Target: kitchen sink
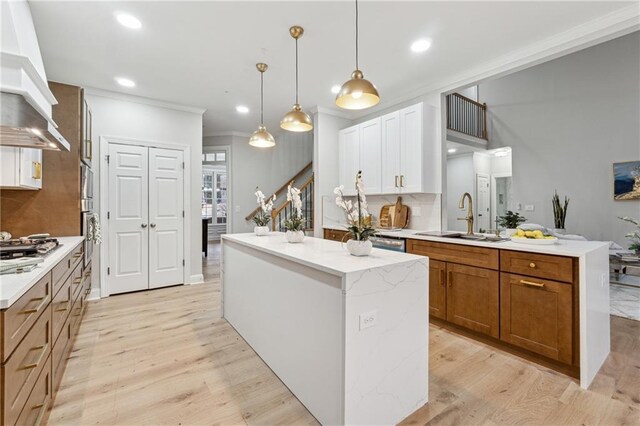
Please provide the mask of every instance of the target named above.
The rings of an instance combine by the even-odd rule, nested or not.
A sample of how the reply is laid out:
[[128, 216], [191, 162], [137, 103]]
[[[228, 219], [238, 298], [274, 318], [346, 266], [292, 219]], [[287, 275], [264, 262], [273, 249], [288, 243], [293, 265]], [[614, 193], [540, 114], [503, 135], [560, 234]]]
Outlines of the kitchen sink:
[[469, 240], [473, 241], [494, 242], [501, 242], [509, 240], [501, 237], [497, 237], [493, 235], [479, 234], [469, 235], [458, 232], [450, 231], [432, 231], [428, 232], [421, 232], [414, 234], [416, 235], [431, 236], [445, 238], [451, 238]]

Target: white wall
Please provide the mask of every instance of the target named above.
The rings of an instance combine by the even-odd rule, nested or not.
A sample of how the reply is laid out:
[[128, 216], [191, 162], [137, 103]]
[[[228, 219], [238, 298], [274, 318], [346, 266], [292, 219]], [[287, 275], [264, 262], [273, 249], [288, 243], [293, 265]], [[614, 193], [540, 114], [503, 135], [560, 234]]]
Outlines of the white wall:
[[457, 220], [457, 218], [465, 216], [465, 212], [458, 209], [460, 197], [466, 192], [475, 195], [475, 179], [474, 156], [472, 152], [449, 157], [447, 162], [446, 171], [447, 175], [446, 179], [447, 183], [446, 191], [448, 195], [446, 204], [447, 224], [446, 230], [466, 231], [466, 222]]
[[[95, 178], [94, 211], [100, 212], [99, 187], [100, 165], [103, 159], [99, 142], [101, 136], [106, 136], [135, 139], [145, 141], [181, 144], [190, 146], [191, 176], [184, 179], [190, 179], [191, 194], [185, 199], [191, 208], [191, 214], [185, 223], [185, 232], [189, 232], [191, 236], [190, 257], [185, 264], [190, 276], [190, 282], [202, 281], [201, 218], [201, 198], [202, 112], [195, 109], [184, 110], [172, 109], [168, 106], [150, 105], [147, 100], [128, 96], [124, 97], [104, 92], [87, 90], [85, 94], [93, 115], [94, 159], [92, 165]], [[100, 258], [95, 256], [93, 262], [94, 272], [100, 269]], [[95, 289], [99, 284], [96, 279], [93, 284]]]
[[[276, 142], [276, 147], [266, 149], [253, 147], [248, 144], [249, 135], [238, 134], [233, 132], [228, 135], [218, 136], [210, 136], [203, 138], [203, 146], [216, 146], [227, 145], [231, 146], [230, 180], [229, 182], [231, 198], [230, 213], [232, 217], [230, 233], [251, 232], [254, 226], [253, 222], [245, 222], [245, 217], [257, 207], [254, 191], [258, 185], [265, 194], [273, 192], [291, 178], [313, 159], [313, 133], [309, 132], [303, 133], [284, 132], [275, 136]], [[276, 201], [277, 206], [281, 205], [285, 200], [281, 198]], [[295, 182], [299, 186], [305, 182]]]
[[338, 131], [350, 125], [350, 121], [346, 119], [321, 111], [317, 111], [314, 115], [314, 140], [315, 140], [313, 157], [314, 165], [313, 165], [315, 184], [315, 198], [314, 203], [315, 213], [316, 223], [314, 227], [314, 235], [321, 238], [323, 234], [322, 224], [320, 218], [324, 217], [322, 197], [325, 196], [333, 197], [333, 189], [339, 185], [338, 162]]
[[640, 216], [640, 201], [614, 201], [612, 167], [613, 162], [640, 160], [640, 31], [498, 79], [480, 84], [481, 100], [488, 104], [490, 148], [512, 146], [514, 203], [534, 204], [535, 212], [522, 212], [531, 221], [554, 227], [551, 198], [555, 190], [571, 199], [566, 224], [568, 232], [581, 234], [590, 239], [613, 240], [626, 247], [628, 243], [623, 235], [632, 229], [619, 220], [618, 216]]

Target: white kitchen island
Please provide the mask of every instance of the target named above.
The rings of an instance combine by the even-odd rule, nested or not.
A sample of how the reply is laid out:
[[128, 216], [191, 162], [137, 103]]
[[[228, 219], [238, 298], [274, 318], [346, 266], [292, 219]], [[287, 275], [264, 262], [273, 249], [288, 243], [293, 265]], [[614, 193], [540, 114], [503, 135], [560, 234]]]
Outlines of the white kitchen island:
[[274, 233], [260, 238], [252, 234], [222, 235], [222, 284], [223, 316], [229, 322], [293, 393], [322, 424], [396, 424], [427, 402], [428, 390], [428, 258], [402, 253], [374, 249], [369, 257], [351, 257], [340, 243], [308, 237], [300, 244], [288, 244], [283, 233]]

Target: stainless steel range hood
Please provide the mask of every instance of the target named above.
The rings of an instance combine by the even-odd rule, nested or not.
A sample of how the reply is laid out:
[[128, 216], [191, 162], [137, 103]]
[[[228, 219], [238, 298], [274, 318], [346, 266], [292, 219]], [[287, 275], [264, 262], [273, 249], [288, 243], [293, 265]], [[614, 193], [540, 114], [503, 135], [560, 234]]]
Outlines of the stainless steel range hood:
[[70, 151], [70, 144], [58, 131], [54, 125], [37, 110], [20, 94], [0, 92], [0, 109], [1, 113], [0, 124], [0, 146], [9, 146], [49, 150]]

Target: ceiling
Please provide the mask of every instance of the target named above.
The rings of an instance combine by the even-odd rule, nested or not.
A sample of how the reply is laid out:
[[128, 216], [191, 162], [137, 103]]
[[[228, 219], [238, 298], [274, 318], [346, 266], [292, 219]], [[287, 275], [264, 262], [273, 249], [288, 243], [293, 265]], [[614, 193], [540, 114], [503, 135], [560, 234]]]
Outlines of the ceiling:
[[[307, 112], [314, 105], [334, 107], [332, 85], [344, 83], [354, 68], [354, 2], [314, 2], [308, 1], [286, 2], [198, 2], [174, 1], [102, 2], [30, 1], [33, 16], [48, 78], [56, 81], [118, 92], [207, 109], [204, 118], [204, 135], [226, 131], [251, 132], [259, 122], [259, 75], [254, 64], [260, 61], [270, 64], [265, 79], [265, 123], [276, 134], [279, 121], [294, 101], [294, 43], [287, 30], [292, 24], [302, 25], [306, 32], [299, 42], [300, 68], [300, 103]], [[360, 1], [360, 66], [366, 77], [378, 86], [383, 102], [494, 59], [626, 6], [630, 2], [436, 2]], [[113, 16], [118, 11], [130, 13], [142, 21], [142, 28], [134, 31], [121, 26]], [[410, 52], [409, 45], [420, 36], [433, 39], [432, 48], [421, 54]], [[128, 89], [118, 85], [113, 79], [121, 75], [136, 81], [136, 87]], [[250, 113], [242, 115], [234, 111], [237, 105], [248, 105]]]

